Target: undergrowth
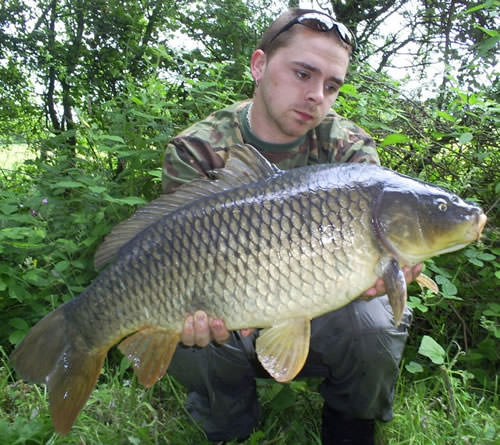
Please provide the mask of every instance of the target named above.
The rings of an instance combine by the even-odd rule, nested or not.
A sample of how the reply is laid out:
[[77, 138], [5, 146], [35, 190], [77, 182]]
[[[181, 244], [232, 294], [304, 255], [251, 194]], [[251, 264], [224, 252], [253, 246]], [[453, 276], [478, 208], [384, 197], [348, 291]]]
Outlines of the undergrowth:
[[[0, 444], [34, 444], [94, 445], [124, 444], [139, 445], [209, 445], [203, 433], [184, 409], [185, 391], [175, 380], [167, 376], [151, 389], [147, 390], [140, 386], [127, 368], [106, 364], [96, 388], [67, 437], [55, 434], [51, 424], [46, 392], [43, 385], [29, 385], [15, 379], [8, 365], [8, 359], [3, 349], [0, 373]], [[396, 390], [394, 411], [396, 416], [392, 422], [377, 425], [377, 445], [453, 445], [457, 444], [492, 445], [500, 444], [500, 398], [498, 378], [493, 386], [496, 390], [474, 387], [462, 373], [439, 368], [425, 378], [417, 379], [403, 369]], [[271, 380], [258, 379], [259, 398], [262, 406], [261, 422], [245, 444], [250, 445], [298, 445], [320, 445], [321, 412], [322, 400], [317, 390], [318, 379], [299, 380], [288, 384], [279, 384]]]

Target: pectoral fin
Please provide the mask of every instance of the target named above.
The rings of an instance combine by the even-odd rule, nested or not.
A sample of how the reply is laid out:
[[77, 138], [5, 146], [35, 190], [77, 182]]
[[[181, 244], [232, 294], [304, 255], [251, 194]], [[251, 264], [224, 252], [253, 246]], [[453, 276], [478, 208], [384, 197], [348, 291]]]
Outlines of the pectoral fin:
[[398, 261], [393, 257], [386, 265], [383, 271], [383, 278], [388, 297], [393, 311], [394, 322], [397, 327], [401, 321], [403, 312], [405, 308], [407, 300], [407, 287], [403, 271], [400, 267]]
[[280, 382], [286, 382], [291, 380], [299, 373], [303, 366], [308, 355], [310, 339], [310, 320], [303, 318], [296, 318], [280, 321], [270, 328], [262, 330], [256, 341], [256, 350], [258, 358], [262, 365], [274, 379]]
[[439, 290], [438, 286], [433, 279], [426, 275], [422, 273], [418, 275], [415, 281], [418, 283], [421, 288], [421, 289], [425, 288], [429, 289], [432, 293], [439, 294]]
[[167, 370], [180, 338], [180, 334], [170, 331], [153, 328], [144, 328], [122, 341], [119, 346], [120, 351], [131, 361], [139, 381], [143, 386], [149, 387], [156, 383], [165, 373]]

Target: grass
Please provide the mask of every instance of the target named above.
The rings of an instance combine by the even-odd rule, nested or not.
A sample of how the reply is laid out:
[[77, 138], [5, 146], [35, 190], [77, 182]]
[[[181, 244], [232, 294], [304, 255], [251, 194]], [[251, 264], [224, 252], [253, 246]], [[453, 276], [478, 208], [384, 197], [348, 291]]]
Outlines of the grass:
[[[189, 418], [183, 407], [185, 392], [175, 381], [167, 376], [151, 389], [146, 390], [138, 385], [127, 369], [106, 365], [97, 387], [79, 416], [69, 435], [62, 437], [54, 433], [51, 425], [45, 388], [41, 385], [29, 385], [15, 379], [8, 365], [7, 356], [2, 350], [0, 373], [0, 443], [10, 444], [125, 445], [209, 445], [204, 434]], [[395, 419], [390, 423], [378, 425], [378, 445], [451, 445], [459, 444], [500, 445], [500, 394], [496, 391], [492, 393], [468, 385], [459, 374], [439, 372], [420, 381], [404, 371], [397, 386], [395, 406]], [[258, 380], [258, 387], [262, 408], [262, 422], [245, 444], [250, 445], [294, 444], [320, 445], [320, 422], [322, 401], [315, 389], [317, 382], [310, 380], [281, 385], [268, 380]], [[448, 384], [452, 384], [453, 396], [451, 401]]]
[[431, 376], [422, 379], [410, 380], [407, 375], [398, 381], [394, 411], [396, 416], [393, 421], [380, 427], [385, 445], [457, 445], [500, 445], [500, 395], [498, 391], [498, 380], [495, 392], [490, 392], [482, 388], [475, 387], [468, 382], [461, 371], [447, 371], [441, 369]]

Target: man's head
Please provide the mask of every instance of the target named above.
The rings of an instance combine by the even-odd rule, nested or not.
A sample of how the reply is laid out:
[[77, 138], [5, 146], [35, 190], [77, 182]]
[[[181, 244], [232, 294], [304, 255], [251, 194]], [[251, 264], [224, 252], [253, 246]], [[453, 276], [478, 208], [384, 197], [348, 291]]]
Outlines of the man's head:
[[294, 26], [298, 24], [309, 27], [314, 30], [330, 34], [342, 46], [351, 54], [353, 49], [353, 37], [351, 33], [343, 24], [326, 14], [310, 9], [291, 8], [279, 16], [264, 33], [260, 42], [257, 48], [265, 52], [269, 58], [279, 47], [285, 46], [296, 30], [301, 27]]
[[328, 112], [335, 101], [346, 74], [352, 47], [348, 42], [353, 40], [350, 33], [344, 26], [325, 14], [310, 10], [290, 9], [280, 16], [264, 34], [261, 42], [251, 58], [251, 71], [257, 85], [254, 97], [254, 104], [250, 118], [254, 133], [263, 140], [276, 143], [285, 143], [293, 141], [318, 125]]

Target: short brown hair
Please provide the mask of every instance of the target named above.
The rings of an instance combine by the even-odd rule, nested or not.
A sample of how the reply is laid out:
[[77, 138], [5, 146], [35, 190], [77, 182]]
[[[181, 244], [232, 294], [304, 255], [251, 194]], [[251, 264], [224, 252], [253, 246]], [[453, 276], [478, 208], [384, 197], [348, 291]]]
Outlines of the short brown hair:
[[[293, 26], [289, 29], [276, 37], [280, 30], [287, 25], [290, 21], [307, 13], [319, 13], [319, 11], [310, 9], [290, 8], [279, 16], [264, 33], [261, 40], [256, 48], [265, 52], [269, 58], [278, 48], [286, 46], [289, 41], [296, 31], [297, 27]], [[329, 35], [333, 35], [341, 46], [345, 48], [351, 55], [353, 47], [341, 39], [336, 31], [333, 30], [328, 32]]]

